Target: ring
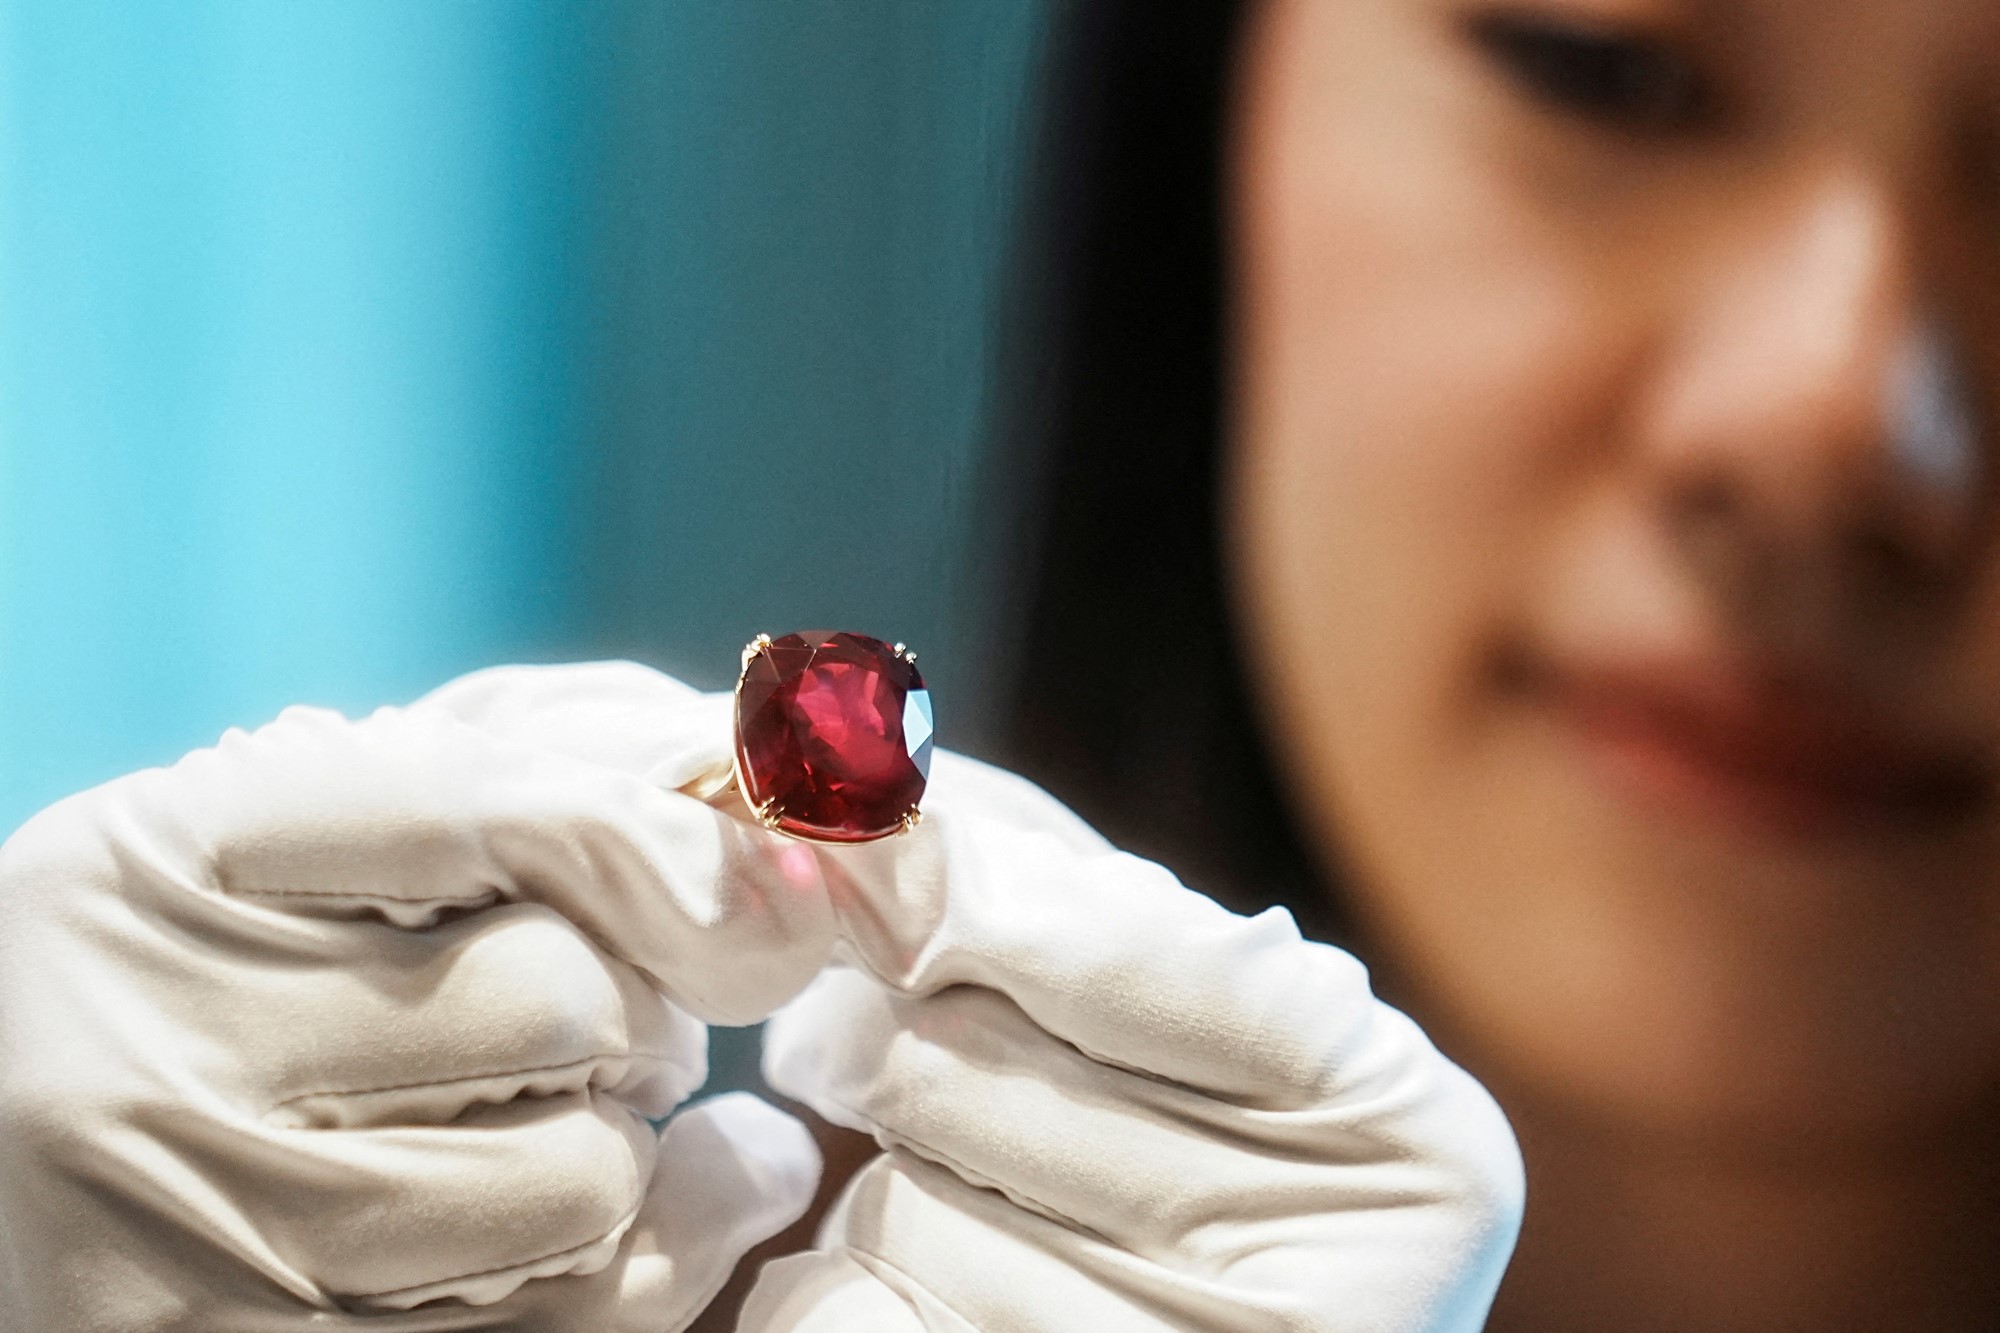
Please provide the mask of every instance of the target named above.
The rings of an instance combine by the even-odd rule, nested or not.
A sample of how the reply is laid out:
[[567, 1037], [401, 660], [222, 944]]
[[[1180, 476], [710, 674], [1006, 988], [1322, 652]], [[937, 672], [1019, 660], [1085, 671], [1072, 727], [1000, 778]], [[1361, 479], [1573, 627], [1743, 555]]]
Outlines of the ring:
[[735, 731], [731, 771], [682, 789], [705, 799], [735, 787], [760, 824], [795, 838], [822, 843], [861, 843], [912, 830], [920, 819], [919, 805], [928, 780], [934, 727], [930, 695], [907, 647], [850, 632], [802, 631], [777, 637], [760, 634], [745, 646], [735, 692]]

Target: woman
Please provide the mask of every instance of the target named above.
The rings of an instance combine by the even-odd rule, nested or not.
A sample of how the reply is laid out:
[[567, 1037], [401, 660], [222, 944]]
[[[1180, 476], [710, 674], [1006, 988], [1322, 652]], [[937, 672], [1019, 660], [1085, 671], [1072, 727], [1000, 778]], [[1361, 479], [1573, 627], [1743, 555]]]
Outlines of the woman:
[[1326, 935], [1354, 942], [1392, 994], [1499, 1096], [1522, 1139], [1530, 1177], [1524, 1236], [1493, 1314], [1494, 1329], [1990, 1328], [2000, 1321], [1993, 1095], [2000, 1086], [2000, 862], [1991, 768], [2000, 719], [2000, 614], [1991, 541], [1991, 393], [2000, 365], [1995, 13], [1975, 0], [1741, 0], [1703, 5], [1617, 0], [1268, 0], [1231, 14], [1112, 5], [1084, 41], [1095, 76], [1057, 123], [1090, 127], [1060, 152], [1056, 253], [1039, 302], [1056, 317], [1026, 345], [1056, 347], [1017, 406], [1017, 430], [1051, 460], [1035, 501], [1050, 518], [1019, 644], [1091, 643], [1118, 669], [1020, 680], [1012, 760], [1114, 836], [1242, 907], [1283, 900]]

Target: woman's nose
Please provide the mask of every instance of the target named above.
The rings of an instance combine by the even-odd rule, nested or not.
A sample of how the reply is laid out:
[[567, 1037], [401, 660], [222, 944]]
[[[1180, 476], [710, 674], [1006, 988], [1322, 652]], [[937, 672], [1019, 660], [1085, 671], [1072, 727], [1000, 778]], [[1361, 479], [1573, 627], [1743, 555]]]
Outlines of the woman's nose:
[[1706, 577], [1775, 616], [1852, 612], [1862, 587], [1934, 588], [1965, 560], [1984, 516], [1989, 471], [1986, 442], [1957, 338], [1925, 290], [1909, 211], [1890, 188], [1854, 169], [1826, 169], [1788, 190], [1700, 267], [1706, 278], [1684, 290], [1641, 427], [1647, 477], [1680, 543]]

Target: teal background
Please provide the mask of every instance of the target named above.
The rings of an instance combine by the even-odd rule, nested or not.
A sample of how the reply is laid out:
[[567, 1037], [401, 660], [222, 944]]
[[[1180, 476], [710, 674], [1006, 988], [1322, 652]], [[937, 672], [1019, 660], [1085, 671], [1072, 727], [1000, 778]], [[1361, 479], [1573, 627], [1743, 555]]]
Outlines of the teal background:
[[531, 3], [527, 0], [0, 0], [0, 832], [57, 796], [193, 748], [299, 700], [363, 711], [492, 661], [632, 656], [723, 685], [748, 634], [823, 624], [870, 630], [920, 646], [950, 744], [953, 697], [975, 698], [983, 569], [967, 565], [992, 318], [1043, 21], [1038, 0]]

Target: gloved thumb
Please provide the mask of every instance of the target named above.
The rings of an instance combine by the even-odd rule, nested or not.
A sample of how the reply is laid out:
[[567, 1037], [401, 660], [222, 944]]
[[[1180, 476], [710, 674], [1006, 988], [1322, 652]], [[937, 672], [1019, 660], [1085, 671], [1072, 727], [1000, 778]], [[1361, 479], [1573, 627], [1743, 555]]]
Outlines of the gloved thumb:
[[820, 1176], [821, 1156], [807, 1129], [796, 1119], [747, 1093], [730, 1093], [695, 1105], [676, 1116], [664, 1130], [651, 1184], [633, 1229], [611, 1333], [675, 1333], [693, 1321], [721, 1289], [744, 1252], [797, 1220], [810, 1204]]

